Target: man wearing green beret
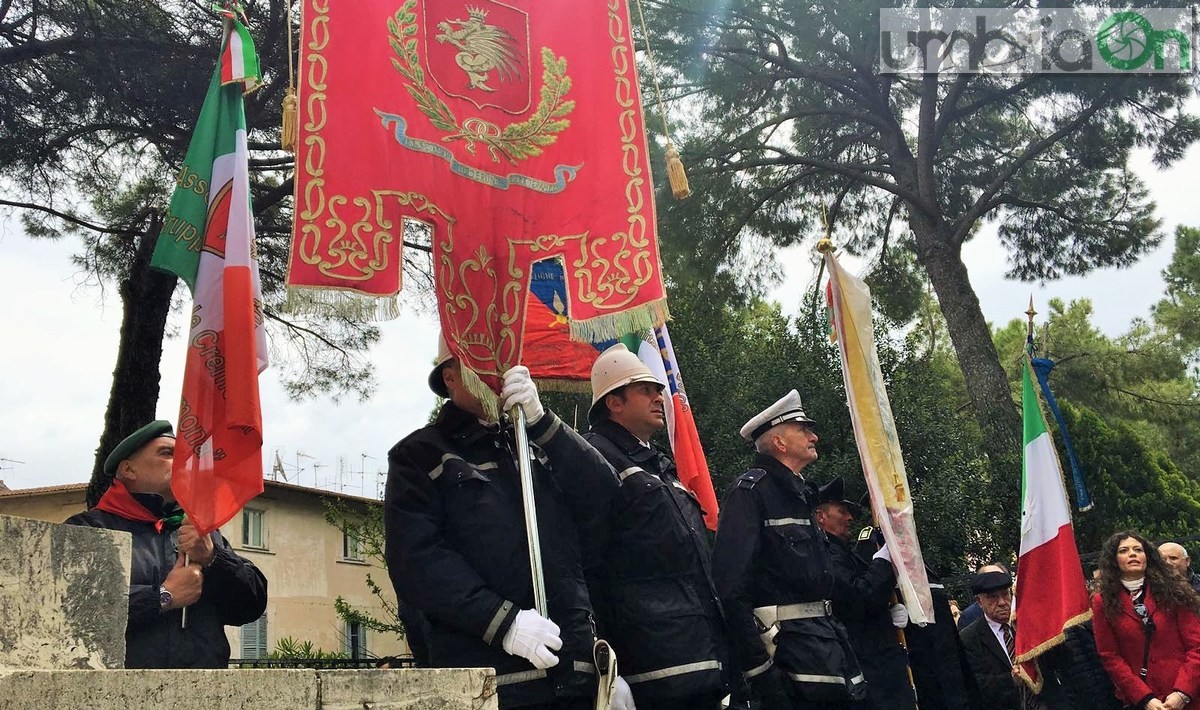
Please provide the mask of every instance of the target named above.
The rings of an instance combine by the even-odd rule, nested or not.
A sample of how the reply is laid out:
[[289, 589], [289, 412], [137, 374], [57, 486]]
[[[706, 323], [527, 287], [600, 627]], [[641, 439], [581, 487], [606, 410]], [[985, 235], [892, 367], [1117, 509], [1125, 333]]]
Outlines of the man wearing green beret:
[[[67, 519], [67, 524], [126, 531], [132, 535], [132, 560], [125, 668], [226, 668], [231, 651], [223, 629], [227, 625], [242, 625], [258, 619], [266, 608], [267, 581], [252, 563], [234, 553], [227, 540], [217, 531], [201, 537], [176, 503], [170, 486], [175, 442], [170, 422], [160, 420], [149, 423], [122, 440], [105, 460], [104, 471], [112, 483], [93, 509]], [[189, 610], [184, 626], [183, 609]]]

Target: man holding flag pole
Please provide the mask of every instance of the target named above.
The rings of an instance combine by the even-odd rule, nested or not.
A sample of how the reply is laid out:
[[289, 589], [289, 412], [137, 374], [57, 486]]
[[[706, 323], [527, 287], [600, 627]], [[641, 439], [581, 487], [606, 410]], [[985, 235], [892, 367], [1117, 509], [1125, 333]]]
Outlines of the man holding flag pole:
[[262, 432], [257, 376], [268, 365], [249, 195], [246, 132], [242, 93], [258, 85], [258, 67], [251, 36], [234, 15], [241, 9], [227, 3], [221, 57], [211, 81], [152, 260], [152, 266], [176, 274], [190, 286], [194, 299], [177, 438], [169, 422], [155, 420], [124, 439], [105, 460], [104, 472], [114, 480], [94, 509], [68, 519], [68, 523], [131, 532], [133, 543], [126, 668], [224, 668], [231, 652], [223, 626], [248, 624], [262, 615], [267, 601], [267, 581], [253, 564], [237, 555], [217, 530], [262, 490]]

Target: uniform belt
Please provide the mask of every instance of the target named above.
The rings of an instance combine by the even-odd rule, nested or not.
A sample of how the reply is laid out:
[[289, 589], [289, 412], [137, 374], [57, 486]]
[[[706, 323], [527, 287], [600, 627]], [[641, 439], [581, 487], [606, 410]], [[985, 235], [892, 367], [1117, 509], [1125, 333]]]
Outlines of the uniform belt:
[[756, 616], [763, 618], [774, 619], [776, 622], [833, 616], [831, 600], [819, 600], [817, 601], [755, 608]]

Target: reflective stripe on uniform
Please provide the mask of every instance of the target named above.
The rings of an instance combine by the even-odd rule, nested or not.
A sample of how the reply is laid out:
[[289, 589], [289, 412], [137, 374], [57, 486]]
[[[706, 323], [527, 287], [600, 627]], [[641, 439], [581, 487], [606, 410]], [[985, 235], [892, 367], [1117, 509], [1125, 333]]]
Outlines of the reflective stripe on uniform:
[[630, 476], [637, 473], [645, 471], [640, 467], [636, 466], [632, 466], [621, 471], [618, 475], [619, 480], [623, 482]]
[[809, 519], [793, 518], [783, 518], [779, 519], [767, 519], [763, 521], [764, 527], [774, 527], [790, 525], [794, 524], [797, 525], [811, 526], [811, 522]]
[[[509, 685], [517, 683], [527, 682], [541, 679], [547, 677], [547, 670], [536, 670], [521, 671], [497, 676], [496, 682], [497, 686]], [[583, 661], [573, 661], [573, 670], [577, 672], [592, 675], [596, 675], [596, 668], [594, 664]]]
[[546, 670], [533, 669], [496, 676], [496, 686], [512, 685], [511, 684], [527, 682], [544, 678], [547, 676]]
[[827, 600], [775, 606], [777, 621], [796, 620], [832, 616], [832, 609], [831, 602]]
[[498, 630], [501, 624], [510, 611], [513, 605], [511, 601], [504, 600], [500, 607], [486, 629], [483, 640], [486, 644], [491, 645]]
[[441, 474], [445, 463], [450, 460], [462, 460], [461, 457], [451, 453], [442, 454], [441, 463], [428, 473], [429, 477], [435, 481]]
[[772, 666], [773, 661], [770, 657], [766, 662], [761, 665], [743, 673], [743, 677], [748, 680], [765, 672]]
[[561, 420], [556, 417], [551, 424], [545, 433], [533, 442], [539, 446], [544, 446], [546, 442], [556, 434], [561, 426]]
[[943, 589], [945, 588], [943, 584], [935, 583], [930, 582], [928, 586], [932, 589]]
[[860, 674], [853, 677], [850, 680], [851, 685], [856, 685], [865, 682], [865, 678], [863, 674]]
[[800, 682], [844, 685], [846, 681], [844, 677], [835, 675], [820, 675], [816, 674], [790, 673], [786, 674], [795, 681]]
[[716, 660], [708, 660], [675, 666], [637, 674], [622, 676], [628, 684], [633, 684], [650, 681], [707, 670], [721, 670], [721, 663]]
[[[454, 460], [466, 461], [460, 457], [451, 453], [446, 453], [441, 458], [441, 463], [428, 473], [429, 477], [434, 480], [440, 477], [447, 462]], [[497, 462], [486, 462], [477, 464], [466, 462], [469, 465], [478, 470], [495, 470], [498, 466]]]

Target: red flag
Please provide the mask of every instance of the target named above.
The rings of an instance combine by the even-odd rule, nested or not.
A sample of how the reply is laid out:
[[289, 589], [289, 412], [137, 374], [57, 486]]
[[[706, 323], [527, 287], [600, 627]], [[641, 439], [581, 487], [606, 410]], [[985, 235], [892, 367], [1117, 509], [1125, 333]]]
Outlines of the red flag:
[[540, 379], [549, 363], [532, 360], [525, 351], [524, 326], [534, 262], [559, 256], [565, 269], [567, 310], [572, 338], [591, 344], [662, 323], [667, 315], [656, 241], [652, 183], [627, 5], [623, 0], [578, 3], [525, 0], [360, 0], [338, 3], [304, 0], [296, 187], [296, 229], [288, 276], [290, 286], [337, 289], [388, 298], [400, 290], [403, 220], [419, 220], [432, 228], [433, 263], [441, 326], [453, 353], [494, 387], [501, 372], [521, 361]]

